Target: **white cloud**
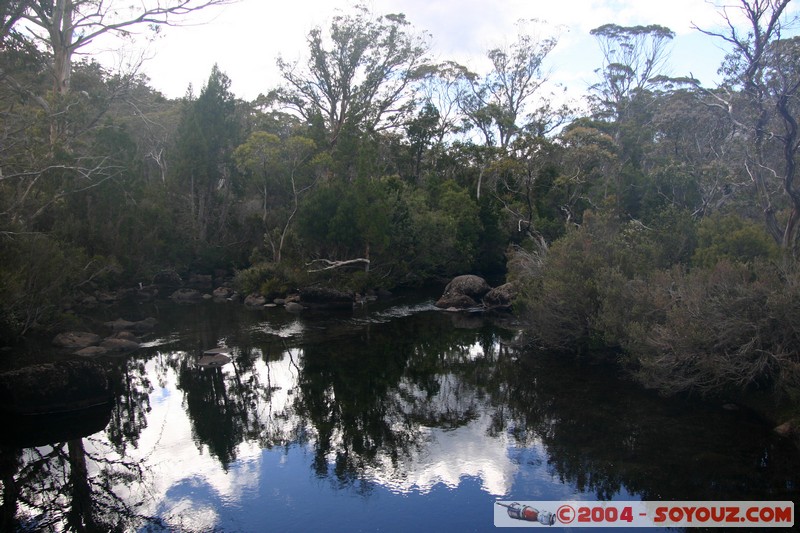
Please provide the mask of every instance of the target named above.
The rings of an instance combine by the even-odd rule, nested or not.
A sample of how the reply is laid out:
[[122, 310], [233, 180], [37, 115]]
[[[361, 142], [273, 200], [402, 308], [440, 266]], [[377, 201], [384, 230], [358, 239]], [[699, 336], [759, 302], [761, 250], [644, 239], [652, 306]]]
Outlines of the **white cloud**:
[[[703, 28], [719, 27], [721, 20], [715, 6], [704, 0], [494, 0], [366, 0], [376, 14], [403, 12], [416, 30], [432, 33], [433, 52], [438, 59], [455, 59], [478, 71], [486, 67], [485, 50], [514, 38], [516, 20], [536, 18], [564, 27], [559, 45], [550, 57], [560, 80], [582, 80], [569, 88], [574, 92], [585, 91], [587, 77], [599, 64], [600, 56], [590, 30], [603, 24], [638, 25], [659, 24], [675, 31], [672, 71], [677, 75], [691, 71], [705, 81], [712, 78], [722, 55], [716, 42], [693, 29], [693, 24]], [[275, 61], [278, 54], [289, 60], [304, 60], [306, 52], [306, 34], [315, 26], [327, 26], [336, 10], [348, 10], [357, 0], [296, 0], [278, 3], [259, 0], [243, 0], [222, 9], [208, 9], [192, 19], [199, 24], [180, 28], [164, 28], [162, 37], [149, 49], [152, 59], [145, 64], [144, 72], [150, 76], [153, 86], [171, 97], [181, 97], [191, 82], [199, 92], [215, 63], [232, 79], [232, 91], [241, 98], [252, 99], [280, 83]]]

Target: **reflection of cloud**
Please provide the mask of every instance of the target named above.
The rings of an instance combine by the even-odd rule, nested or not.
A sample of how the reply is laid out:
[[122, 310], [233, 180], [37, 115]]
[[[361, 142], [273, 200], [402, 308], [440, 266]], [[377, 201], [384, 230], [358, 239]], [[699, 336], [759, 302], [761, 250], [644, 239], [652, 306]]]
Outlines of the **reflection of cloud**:
[[[245, 494], [257, 491], [261, 476], [261, 444], [256, 442], [240, 443], [235, 450], [237, 459], [226, 471], [217, 459], [212, 456], [205, 444], [199, 449], [192, 436], [192, 424], [183, 404], [183, 395], [177, 392], [177, 375], [172, 369], [163, 374], [163, 387], [155, 390], [151, 395], [151, 411], [148, 415], [148, 426], [141, 432], [137, 449], [128, 450], [129, 459], [142, 463], [146, 470], [145, 488], [130, 494], [127, 488], [121, 486], [117, 492], [131, 503], [145, 503], [138, 510], [143, 514], [165, 516], [171, 526], [190, 531], [208, 531], [217, 523], [217, 515], [204, 499], [206, 494], [198, 495], [192, 487], [205, 487], [204, 493], [213, 493], [215, 500], [231, 503], [241, 501]], [[271, 429], [279, 432], [297, 424], [296, 420], [280, 418], [291, 399], [290, 390], [296, 386], [297, 377], [287, 357], [282, 360], [268, 365], [262, 362], [257, 363], [255, 371], [266, 386], [277, 388], [267, 409], [258, 414], [278, 422], [280, 427]], [[150, 376], [156, 373], [156, 360], [149, 360], [145, 368]]]
[[[211, 530], [219, 524], [219, 506], [237, 507], [257, 495], [264, 476], [264, 447], [280, 446], [295, 442], [301, 432], [316, 433], [293, 412], [299, 377], [297, 364], [302, 356], [301, 350], [295, 349], [284, 353], [280, 360], [268, 362], [258, 359], [252, 370], [255, 380], [264, 391], [253, 407], [261, 427], [260, 439], [239, 444], [235, 452], [236, 460], [225, 468], [210, 452], [207, 445], [194, 442], [192, 421], [187, 412], [184, 395], [177, 387], [178, 376], [173, 366], [165, 367], [156, 358], [146, 362], [146, 370], [150, 376], [159, 375], [159, 386], [151, 394], [148, 421], [139, 438], [137, 448], [128, 450], [129, 460], [141, 462], [146, 472], [145, 485], [135, 488], [119, 487], [119, 494], [132, 504], [143, 503], [138, 509], [141, 514], [161, 516], [171, 527], [189, 531]], [[409, 431], [419, 438], [408, 452], [393, 460], [391, 450], [383, 450], [364, 472], [365, 478], [398, 493], [429, 492], [439, 483], [455, 489], [465, 477], [479, 479], [484, 491], [493, 495], [503, 495], [509, 492], [518, 467], [508, 455], [509, 437], [504, 433], [492, 437], [486, 432], [491, 424], [492, 411], [484, 411], [473, 386], [453, 374], [438, 375], [439, 389], [431, 398], [411, 382], [403, 381], [395, 393], [386, 399], [390, 407], [389, 419], [399, 432]], [[460, 361], [471, 361], [486, 355], [477, 343], [448, 355]], [[234, 364], [221, 369], [226, 380], [234, 379]], [[332, 437], [334, 449], [342, 445], [341, 434]], [[246, 374], [239, 377], [244, 381], [248, 379]]]
[[193, 532], [208, 531], [213, 530], [219, 518], [215, 510], [210, 505], [199, 505], [188, 498], [183, 498], [173, 502], [164, 502], [164, 507], [162, 513], [165, 521], [170, 528], [179, 531]]
[[436, 428], [422, 428], [426, 438], [422, 449], [393, 464], [391, 457], [382, 457], [377, 466], [370, 468], [367, 475], [371, 480], [397, 492], [405, 493], [416, 491], [427, 493], [440, 482], [450, 488], [457, 488], [462, 478], [471, 477], [480, 479], [483, 490], [496, 496], [508, 494], [518, 467], [507, 456], [508, 439], [505, 433], [499, 437], [488, 436], [486, 430], [490, 423], [490, 415], [485, 413], [466, 425], [452, 430], [444, 430]]

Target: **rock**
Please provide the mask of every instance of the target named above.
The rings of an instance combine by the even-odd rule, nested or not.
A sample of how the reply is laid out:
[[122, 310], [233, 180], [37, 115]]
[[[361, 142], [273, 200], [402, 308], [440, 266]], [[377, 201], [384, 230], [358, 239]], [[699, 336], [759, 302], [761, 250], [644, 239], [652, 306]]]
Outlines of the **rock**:
[[159, 291], [155, 286], [149, 285], [151, 286], [145, 286], [135, 289], [135, 297], [137, 300], [145, 302], [153, 300], [158, 295]]
[[289, 312], [294, 314], [298, 314], [302, 312], [304, 310], [304, 306], [303, 305], [296, 302], [287, 302], [285, 305], [285, 309]]
[[198, 290], [192, 289], [183, 288], [175, 291], [171, 294], [170, 299], [178, 303], [197, 303], [202, 301], [202, 295]]
[[115, 338], [108, 338], [101, 342], [100, 346], [110, 352], [128, 352], [133, 351], [139, 348], [139, 343], [131, 340]]
[[40, 414], [72, 411], [111, 402], [112, 400], [109, 378], [104, 367], [96, 362], [81, 359], [35, 365], [0, 374], [0, 411], [16, 414]]
[[278, 305], [285, 305], [286, 303], [286, 299], [282, 298], [276, 298], [273, 300], [273, 304]]
[[351, 309], [354, 302], [354, 298], [353, 294], [326, 287], [308, 287], [300, 290], [300, 302], [303, 306], [321, 309]]
[[244, 301], [244, 305], [248, 307], [263, 307], [267, 301], [265, 297], [259, 294], [254, 293], [247, 296]]
[[136, 322], [135, 322], [133, 327], [133, 331], [140, 333], [148, 332], [153, 330], [158, 322], [158, 320], [153, 317], [148, 317], [144, 319]]
[[783, 437], [792, 438], [800, 438], [800, 419], [793, 419], [788, 421], [781, 424], [773, 429], [774, 432]]
[[157, 323], [157, 318], [149, 317], [140, 321], [134, 322], [120, 318], [116, 320], [104, 323], [105, 326], [111, 328], [114, 332], [125, 331], [133, 331], [138, 333], [151, 332]]
[[116, 320], [104, 323], [105, 326], [110, 328], [114, 331], [121, 331], [133, 329], [135, 323], [131, 321], [126, 320], [119, 318]]
[[152, 284], [158, 287], [165, 288], [177, 288], [182, 286], [183, 282], [181, 277], [175, 270], [170, 269], [166, 270], [163, 270], [159, 272], [153, 277]]
[[105, 339], [120, 339], [133, 341], [138, 343], [138, 339], [134, 333], [131, 331], [124, 330], [126, 331], [118, 331]]
[[476, 307], [478, 301], [492, 289], [483, 278], [473, 275], [463, 275], [455, 278], [447, 285], [441, 298], [436, 302], [436, 306], [442, 308], [454, 307], [463, 308]]
[[217, 288], [213, 291], [212, 295], [215, 299], [222, 300], [226, 300], [234, 295], [234, 290], [231, 288], [222, 286]]
[[216, 353], [214, 354], [201, 356], [196, 363], [198, 367], [205, 368], [211, 368], [220, 367], [230, 362], [231, 358], [226, 355], [222, 353]]
[[101, 337], [93, 333], [85, 332], [66, 332], [58, 334], [53, 340], [52, 344], [65, 348], [83, 348], [101, 343]]
[[517, 295], [516, 288], [513, 283], [508, 283], [492, 289], [483, 297], [483, 304], [487, 309], [502, 310], [510, 310], [514, 299]]
[[477, 307], [478, 303], [469, 296], [462, 294], [453, 294], [449, 295], [444, 295], [435, 303], [436, 307], [447, 309], [449, 310], [453, 309], [462, 310]]
[[91, 346], [78, 350], [72, 354], [85, 357], [95, 357], [106, 354], [108, 350], [105, 348], [98, 346]]

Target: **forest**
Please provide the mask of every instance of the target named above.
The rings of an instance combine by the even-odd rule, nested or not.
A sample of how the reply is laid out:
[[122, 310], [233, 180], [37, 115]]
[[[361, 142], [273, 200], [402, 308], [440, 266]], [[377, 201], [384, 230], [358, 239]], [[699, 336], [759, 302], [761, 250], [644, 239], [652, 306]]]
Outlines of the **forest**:
[[789, 0], [741, 0], [719, 11], [719, 28], [697, 28], [727, 52], [718, 87], [705, 87], [690, 76], [666, 76], [672, 31], [667, 27], [603, 25], [591, 31], [604, 59], [583, 103], [568, 103], [549, 90], [546, 62], [559, 37], [541, 21], [520, 21], [515, 36], [486, 52], [487, 70], [431, 58], [429, 38], [401, 14], [378, 14], [359, 4], [309, 32], [303, 61], [275, 58], [283, 81], [251, 102], [237, 98], [223, 69], [215, 65], [199, 92], [190, 86], [182, 99], [166, 99], [142, 73], [111, 70], [83, 51], [94, 39], [188, 21], [195, 12], [232, 0], [144, 1], [130, 7], [104, 0], [9, 0], [0, 4], [0, 339], [4, 345], [65, 326], [81, 300], [100, 291], [146, 284], [166, 268], [187, 276], [230, 271], [240, 294], [280, 295], [303, 286], [326, 284], [355, 291], [421, 285], [468, 272], [508, 281], [515, 287], [514, 315], [525, 323], [532, 346], [578, 356], [598, 352], [614, 359], [638, 382], [667, 394], [757, 390], [796, 402], [800, 397], [800, 189], [795, 179], [799, 143], [800, 37], [790, 36]]

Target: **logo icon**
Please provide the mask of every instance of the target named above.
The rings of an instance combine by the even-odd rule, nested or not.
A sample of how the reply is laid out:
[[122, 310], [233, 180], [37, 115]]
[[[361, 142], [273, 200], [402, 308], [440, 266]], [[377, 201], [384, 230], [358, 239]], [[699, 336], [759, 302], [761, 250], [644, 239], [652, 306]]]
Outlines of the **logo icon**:
[[532, 507], [515, 502], [510, 504], [506, 504], [501, 502], [495, 502], [499, 505], [506, 508], [509, 516], [514, 519], [532, 522], [537, 522], [543, 525], [547, 525], [551, 526], [555, 523], [556, 517], [553, 513], [546, 511], [541, 511]]

